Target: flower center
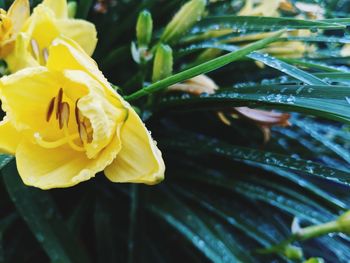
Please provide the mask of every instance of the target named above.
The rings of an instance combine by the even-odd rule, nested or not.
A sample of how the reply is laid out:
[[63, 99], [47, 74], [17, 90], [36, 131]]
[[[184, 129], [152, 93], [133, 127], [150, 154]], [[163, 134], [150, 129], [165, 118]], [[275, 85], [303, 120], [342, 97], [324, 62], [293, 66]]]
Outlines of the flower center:
[[78, 108], [78, 104], [79, 98], [75, 103], [74, 109], [75, 113], [75, 120], [78, 128], [76, 133], [70, 134], [68, 127], [70, 119], [70, 106], [68, 102], [63, 101], [63, 90], [61, 87], [58, 92], [57, 96], [53, 97], [49, 102], [46, 114], [46, 121], [49, 122], [55, 114], [55, 119], [58, 123], [59, 130], [63, 130], [64, 137], [58, 140], [54, 141], [47, 141], [41, 137], [39, 133], [35, 133], [34, 137], [37, 143], [41, 146], [45, 148], [56, 148], [63, 145], [67, 144], [73, 149], [79, 151], [85, 151], [84, 145], [91, 143], [93, 138], [92, 133], [93, 135], [91, 124], [88, 118], [83, 116]]
[[33, 37], [30, 42], [31, 46], [31, 50], [33, 57], [40, 63], [38, 64], [44, 65], [46, 64], [48, 59], [49, 53], [47, 48], [40, 48], [39, 44]]

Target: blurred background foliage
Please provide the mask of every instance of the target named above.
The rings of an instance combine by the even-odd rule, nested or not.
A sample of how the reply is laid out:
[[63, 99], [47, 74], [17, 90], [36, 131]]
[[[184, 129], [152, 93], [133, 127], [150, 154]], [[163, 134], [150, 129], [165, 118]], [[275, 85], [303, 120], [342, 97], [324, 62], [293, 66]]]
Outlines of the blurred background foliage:
[[[1, 156], [0, 211], [0, 262], [180, 262], [307, 262], [350, 262], [350, 240], [346, 233], [332, 233], [305, 240], [298, 238], [284, 246], [284, 241], [305, 227], [318, 225], [335, 220], [350, 208], [350, 104], [349, 86], [350, 82], [349, 20], [350, 4], [348, 0], [281, 1], [275, 10], [267, 9], [258, 13], [242, 11], [247, 3], [242, 0], [208, 1], [199, 21], [181, 25], [189, 30], [169, 41], [162, 32], [174, 15], [186, 1], [174, 0], [107, 0], [103, 1], [81, 0], [77, 2], [76, 17], [92, 21], [97, 27], [99, 42], [93, 57], [110, 82], [118, 86], [119, 92], [129, 98], [144, 120], [163, 153], [167, 169], [165, 181], [156, 186], [113, 184], [101, 176], [72, 188], [43, 191], [23, 186], [14, 163], [8, 156]], [[273, 43], [260, 51], [236, 57], [234, 62], [208, 74], [219, 88], [215, 93], [190, 94], [184, 91], [160, 92], [135, 100], [128, 95], [165, 77], [161, 89], [173, 83], [167, 77], [174, 73], [184, 81], [189, 75], [183, 71], [209, 60], [205, 73], [216, 68], [212, 60], [228, 52], [233, 52], [280, 29], [290, 30]], [[236, 107], [248, 107], [291, 113], [290, 118], [276, 123], [257, 121], [261, 116], [243, 114]], [[141, 40], [136, 38], [136, 26], [139, 13], [147, 9], [153, 19], [153, 33], [149, 43], [140, 44]], [[158, 66], [153, 66], [154, 55], [158, 50], [160, 40], [167, 45]], [[283, 244], [275, 250], [261, 250], [277, 244]], [[1, 0], [2, 7], [8, 7], [11, 1]], [[32, 7], [42, 1], [31, 1]], [[168, 68], [160, 73], [155, 71]]]

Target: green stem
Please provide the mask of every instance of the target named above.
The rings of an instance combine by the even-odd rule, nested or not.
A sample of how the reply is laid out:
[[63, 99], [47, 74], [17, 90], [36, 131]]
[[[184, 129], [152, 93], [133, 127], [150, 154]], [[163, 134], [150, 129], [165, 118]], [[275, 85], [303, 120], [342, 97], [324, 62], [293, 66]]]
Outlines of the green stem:
[[286, 239], [282, 241], [278, 244], [267, 248], [262, 249], [258, 249], [257, 252], [262, 254], [281, 253], [285, 253], [287, 247], [290, 246], [293, 242], [298, 241], [302, 241], [320, 236], [331, 233], [340, 232], [339, 225], [338, 221], [332, 221], [323, 224], [306, 227], [301, 229]]
[[302, 229], [296, 233], [296, 239], [301, 241], [321, 236], [330, 233], [339, 232], [339, 225], [337, 221], [333, 221], [319, 225], [311, 226]]
[[194, 67], [173, 75], [154, 83], [147, 87], [145, 87], [130, 95], [125, 97], [125, 99], [131, 101], [160, 90], [164, 89], [169, 86], [196, 76], [202, 74], [215, 70], [243, 57], [250, 53], [259, 49], [263, 48], [269, 44], [278, 40], [280, 35], [285, 31], [280, 31], [272, 36], [258, 41], [244, 47], [236, 51], [234, 51]]

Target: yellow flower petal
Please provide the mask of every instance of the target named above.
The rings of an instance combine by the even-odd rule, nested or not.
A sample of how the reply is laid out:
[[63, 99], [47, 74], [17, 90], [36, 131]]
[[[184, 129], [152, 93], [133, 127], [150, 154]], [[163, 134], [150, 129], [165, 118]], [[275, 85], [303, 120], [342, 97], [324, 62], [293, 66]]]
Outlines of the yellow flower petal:
[[37, 67], [33, 68], [28, 68], [0, 79], [0, 100], [1, 98], [3, 108], [6, 112], [8, 117], [19, 132], [27, 129], [31, 137], [34, 132], [42, 131], [42, 135], [51, 139], [57, 139], [62, 134], [58, 132], [57, 126], [51, 124], [46, 121], [46, 116], [48, 108], [48, 104], [53, 97], [57, 95], [60, 85], [56, 78], [44, 67]]
[[341, 50], [341, 55], [345, 57], [350, 56], [350, 44], [345, 44]]
[[108, 89], [109, 93], [119, 98], [121, 104], [126, 105], [127, 103], [123, 102], [122, 98], [111, 87], [109, 83], [102, 73], [98, 68], [95, 61], [91, 57], [87, 55], [81, 47], [74, 41], [62, 36], [56, 39], [52, 44], [49, 51], [50, 55], [47, 63], [47, 67], [51, 70], [59, 71], [63, 71], [68, 69], [75, 70], [80, 70], [84, 71], [99, 82]]
[[55, 22], [54, 12], [48, 8], [42, 5], [38, 5], [35, 9], [32, 15], [25, 26], [23, 30], [29, 37], [37, 42], [39, 50], [41, 50], [44, 48], [48, 48], [51, 44], [53, 40], [61, 34]]
[[[77, 85], [83, 85], [88, 91], [88, 93], [80, 98], [77, 105], [82, 115], [90, 121], [93, 132], [93, 138], [91, 143], [85, 146], [86, 153], [89, 158], [95, 158], [100, 151], [109, 144], [114, 135], [116, 129], [120, 129], [127, 116], [128, 110], [121, 105], [117, 97], [114, 98], [107, 95], [105, 90], [101, 85], [101, 84], [92, 78], [85, 72], [76, 70], [64, 70], [64, 76], [71, 81], [73, 87], [77, 87]], [[68, 90], [67, 88], [67, 96], [71, 98], [70, 94], [74, 93], [74, 89]], [[69, 85], [67, 81], [66, 85]]]
[[80, 45], [76, 42], [66, 37], [62, 36], [55, 40], [49, 50], [50, 54], [47, 64], [47, 68], [54, 70], [61, 71], [66, 69], [81, 70], [86, 72], [93, 77], [106, 84], [108, 84], [108, 82], [105, 78], [102, 73], [98, 68], [96, 63], [91, 57], [86, 54]]
[[21, 139], [21, 135], [20, 134], [7, 119], [2, 120], [0, 123], [0, 152], [2, 153], [15, 155], [16, 149]]
[[58, 18], [63, 18], [63, 19], [68, 17], [68, 11], [67, 4], [67, 0], [44, 0], [42, 3], [42, 5], [47, 7], [51, 9], [54, 13], [57, 19]]
[[8, 11], [8, 15], [11, 19], [12, 24], [13, 28], [13, 32], [12, 34], [14, 35], [20, 31], [25, 22], [29, 17], [30, 13], [30, 8], [29, 1], [27, 0], [15, 0], [11, 6]]
[[95, 49], [97, 42], [97, 32], [95, 26], [91, 23], [83, 20], [75, 19], [66, 19], [64, 20], [57, 20], [56, 25], [61, 33], [75, 41], [82, 47], [87, 54], [91, 56]]
[[105, 171], [106, 175], [111, 181], [118, 182], [135, 182], [151, 184], [157, 183], [163, 179], [165, 167], [160, 152], [155, 145], [145, 126], [132, 108], [117, 94], [112, 90], [108, 82], [96, 66], [96, 62], [84, 53], [75, 42], [65, 38], [61, 38], [54, 41], [50, 49], [50, 56], [47, 65], [50, 70], [54, 70], [61, 71], [66, 69], [83, 70], [104, 85], [108, 91], [121, 101], [119, 103], [130, 109], [128, 118], [122, 129], [121, 137], [122, 143], [122, 149], [116, 160]]
[[10, 72], [16, 72], [20, 70], [28, 67], [32, 67], [39, 66], [39, 65], [38, 61], [34, 59], [34, 58], [28, 50], [28, 46], [30, 42], [30, 40], [26, 34], [20, 33], [17, 37], [15, 47], [13, 51], [7, 56], [5, 60], [6, 60]]
[[[13, 73], [23, 68], [34, 66], [33, 64], [40, 65], [46, 65], [49, 54], [49, 49], [54, 39], [60, 36], [66, 36], [71, 38], [77, 42], [87, 53], [91, 55], [96, 47], [97, 39], [97, 33], [95, 27], [92, 23], [82, 20], [57, 17], [55, 13], [56, 12], [62, 13], [63, 11], [58, 7], [61, 7], [61, 0], [57, 1], [49, 0], [51, 1], [45, 1], [34, 9], [33, 13], [22, 28], [21, 31], [22, 37], [17, 38], [15, 51], [10, 53], [5, 59], [11, 72]], [[34, 59], [37, 63], [32, 63]]]
[[16, 152], [16, 160], [19, 173], [23, 181], [27, 185], [34, 186], [43, 189], [69, 187], [90, 179], [95, 176], [95, 174], [101, 171], [114, 160], [121, 148], [120, 141], [117, 134], [116, 134], [110, 144], [94, 159], [88, 159], [84, 153], [78, 153], [72, 149], [67, 147], [62, 147], [54, 149], [46, 149], [27, 140], [22, 141], [19, 145]]
[[134, 110], [130, 109], [128, 118], [121, 131], [122, 148], [120, 152], [113, 163], [105, 169], [105, 174], [108, 179], [114, 182], [128, 182], [137, 183], [154, 184], [158, 183], [164, 179], [165, 166], [161, 154], [143, 123]]
[[251, 0], [246, 0], [245, 6], [238, 12], [239, 17], [240, 16], [277, 16], [278, 14], [278, 10], [281, 0], [276, 0], [260, 1], [258, 5], [255, 7], [253, 7], [253, 1]]
[[253, 9], [253, 1], [251, 0], [246, 0], [245, 3], [245, 4], [241, 10], [239, 11], [237, 15], [242, 16], [246, 16], [251, 14]]

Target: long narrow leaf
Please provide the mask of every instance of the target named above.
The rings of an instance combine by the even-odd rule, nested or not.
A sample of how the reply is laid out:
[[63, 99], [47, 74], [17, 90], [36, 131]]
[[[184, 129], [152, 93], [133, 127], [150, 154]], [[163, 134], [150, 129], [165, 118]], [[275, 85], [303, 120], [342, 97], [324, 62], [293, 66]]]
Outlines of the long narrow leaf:
[[250, 53], [254, 51], [262, 48], [273, 42], [275, 42], [282, 33], [280, 32], [270, 37], [256, 42], [238, 50], [214, 59], [179, 73], [173, 75], [141, 89], [138, 91], [126, 97], [127, 100], [133, 100], [154, 92], [158, 91], [167, 87], [171, 85], [185, 80], [201, 74], [209, 72], [224, 66]]
[[71, 235], [63, 220], [59, 215], [57, 209], [48, 192], [30, 188], [25, 186], [18, 175], [14, 161], [2, 171], [3, 176], [6, 187], [9, 194], [18, 211], [29, 227], [35, 236], [37, 240], [46, 252], [52, 262], [89, 262], [89, 258], [73, 235]]

